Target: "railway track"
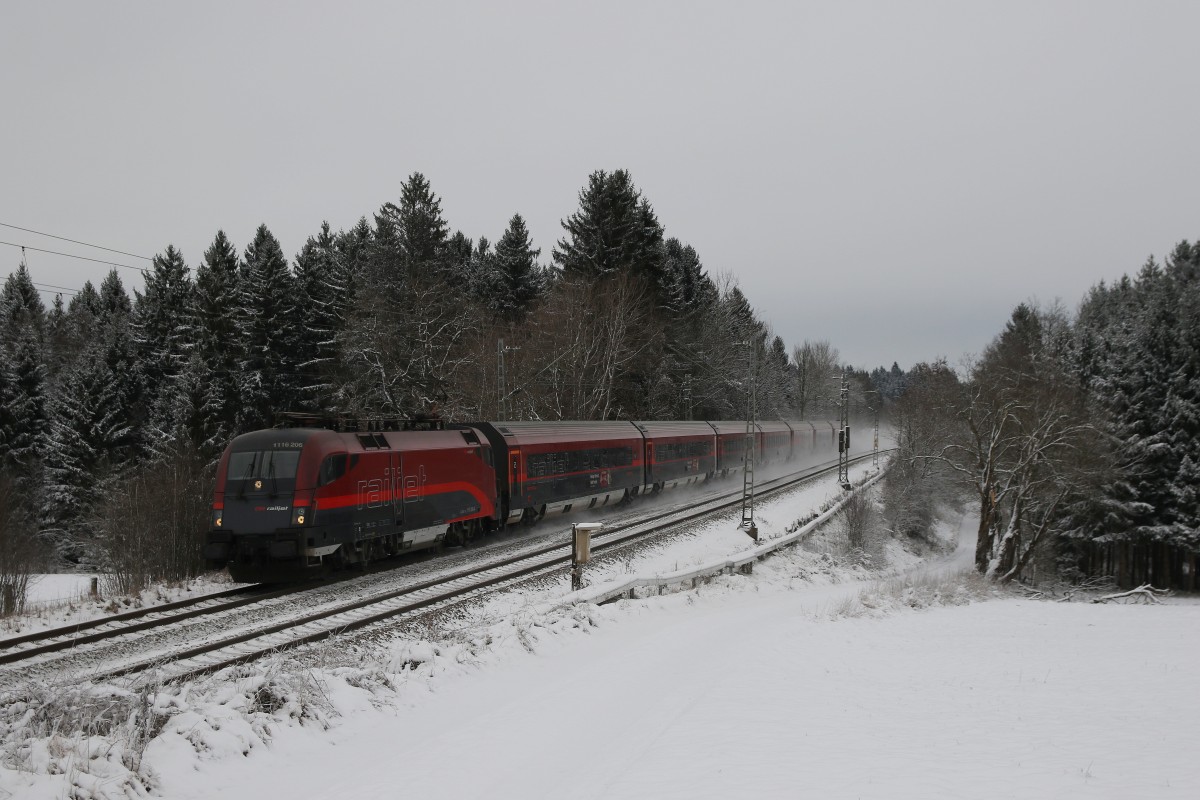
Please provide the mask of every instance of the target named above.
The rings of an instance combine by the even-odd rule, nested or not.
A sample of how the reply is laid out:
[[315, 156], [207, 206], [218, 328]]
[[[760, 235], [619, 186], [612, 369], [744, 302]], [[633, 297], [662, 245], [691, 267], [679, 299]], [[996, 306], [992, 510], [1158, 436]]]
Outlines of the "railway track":
[[22, 661], [37, 655], [62, 651], [78, 646], [164, 625], [239, 607], [286, 594], [293, 590], [281, 589], [271, 592], [258, 584], [143, 608], [14, 637], [0, 639], [0, 665]]
[[[117, 658], [117, 663], [99, 663], [76, 677], [96, 681], [107, 681], [150, 673], [159, 681], [176, 681], [257, 659], [266, 655], [416, 613], [426, 613], [461, 603], [500, 588], [553, 572], [569, 564], [569, 546], [561, 540], [528, 548], [514, 555], [493, 559], [385, 591], [375, 591], [350, 601], [333, 601], [303, 614], [285, 613], [270, 620], [252, 621], [238, 630], [200, 635], [199, 640]], [[62, 628], [0, 641], [0, 665], [36, 663], [46, 657], [76, 658], [89, 652], [89, 647], [134, 634], [161, 630], [207, 616], [218, 617], [229, 612], [295, 594], [314, 593], [331, 585], [323, 583], [316, 588], [304, 585], [271, 590], [260, 586], [247, 587]], [[732, 491], [695, 503], [689, 508], [657, 511], [632, 522], [616, 525], [593, 536], [593, 552], [601, 555], [620, 547], [645, 540], [665, 530], [740, 505], [741, 491]], [[769, 496], [837, 469], [834, 461], [769, 480], [756, 487], [756, 496]]]

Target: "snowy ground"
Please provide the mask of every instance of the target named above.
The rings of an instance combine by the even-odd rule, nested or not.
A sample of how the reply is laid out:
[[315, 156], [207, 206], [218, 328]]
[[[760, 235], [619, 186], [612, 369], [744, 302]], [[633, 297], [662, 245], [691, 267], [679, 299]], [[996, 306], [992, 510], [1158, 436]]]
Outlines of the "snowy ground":
[[89, 594], [92, 576], [83, 574], [37, 574], [31, 576], [26, 601], [27, 607], [36, 607], [78, 601]]
[[[1194, 797], [1200, 782], [1194, 724], [1200, 704], [1193, 682], [1200, 651], [1200, 602], [1175, 599], [1162, 606], [1100, 605], [1023, 600], [997, 593], [959, 573], [971, 559], [970, 518], [964, 547], [923, 564], [893, 543], [876, 549], [870, 570], [841, 558], [836, 527], [808, 545], [758, 563], [752, 576], [726, 576], [689, 591], [602, 606], [556, 607], [566, 585], [507, 593], [463, 612], [437, 629], [409, 630], [375, 644], [349, 639], [322, 650], [149, 697], [161, 718], [139, 764], [144, 781], [129, 783], [122, 773], [131, 739], [108, 735], [110, 754], [96, 752], [103, 742], [33, 742], [25, 773], [0, 769], [0, 798], [81, 796], [122, 797], [146, 790], [168, 798], [488, 797], [681, 798], [780, 797], [855, 798], [1067, 798]], [[626, 575], [663, 572], [747, 548], [733, 518], [596, 568], [588, 576], [596, 583]], [[828, 484], [761, 505], [763, 536], [775, 535], [838, 490]]]

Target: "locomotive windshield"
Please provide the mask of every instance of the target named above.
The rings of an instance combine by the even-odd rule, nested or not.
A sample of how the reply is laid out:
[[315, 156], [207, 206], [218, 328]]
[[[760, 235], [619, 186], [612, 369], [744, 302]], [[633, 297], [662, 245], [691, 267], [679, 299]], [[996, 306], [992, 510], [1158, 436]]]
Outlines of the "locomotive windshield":
[[259, 478], [290, 479], [295, 477], [298, 469], [300, 454], [299, 450], [261, 450], [236, 452], [230, 453], [227, 480], [247, 480]]

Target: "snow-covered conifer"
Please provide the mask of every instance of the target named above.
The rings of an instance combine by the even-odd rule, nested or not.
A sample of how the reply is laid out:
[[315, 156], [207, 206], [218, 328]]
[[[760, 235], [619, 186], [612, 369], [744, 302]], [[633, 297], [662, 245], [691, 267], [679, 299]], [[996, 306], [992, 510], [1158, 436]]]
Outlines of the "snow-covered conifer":
[[236, 250], [223, 230], [219, 230], [205, 253], [196, 274], [195, 304], [197, 325], [195, 346], [200, 362], [189, 367], [194, 371], [202, 366], [202, 381], [205, 386], [205, 398], [202, 414], [206, 436], [204, 447], [210, 452], [220, 448], [235, 431], [240, 407], [238, 374], [243, 360], [241, 322], [243, 310], [240, 288], [240, 267]]
[[7, 443], [6, 460], [19, 488], [30, 493], [35, 492], [40, 479], [40, 464], [45, 440], [47, 412], [47, 386], [44, 348], [31, 325], [18, 332], [9, 354], [12, 384], [10, 407], [13, 427]]
[[15, 341], [22, 330], [30, 330], [40, 344], [44, 333], [45, 307], [23, 261], [14, 273], [10, 273], [0, 294], [0, 341], [9, 346]]
[[317, 236], [308, 239], [296, 259], [296, 283], [299, 301], [297, 338], [298, 342], [297, 365], [302, 378], [299, 389], [298, 406], [309, 411], [328, 407], [335, 379], [339, 337], [346, 324], [349, 311], [346, 301], [350, 280], [343, 256], [339, 250], [329, 224], [324, 222]]
[[113, 455], [128, 441], [131, 431], [127, 420], [122, 417], [116, 386], [106, 363], [93, 349], [75, 363], [53, 399], [44, 458], [44, 492], [41, 518], [43, 533], [50, 541], [59, 557], [72, 564], [88, 560], [89, 545], [86, 522], [97, 501], [104, 481], [110, 477], [114, 468]]
[[289, 410], [296, 399], [296, 388], [299, 383], [296, 358], [298, 325], [295, 282], [281, 247], [266, 225], [260, 225], [253, 240], [245, 251], [241, 298], [242, 324], [241, 328], [242, 354], [239, 389], [240, 397], [239, 427], [243, 430], [269, 426], [277, 412]]
[[115, 268], [109, 271], [101, 285], [99, 293], [104, 317], [110, 319], [115, 316], [128, 316], [132, 311], [132, 303]]
[[145, 382], [143, 400], [154, 427], [161, 430], [170, 427], [170, 422], [163, 417], [172, 404], [170, 396], [174, 379], [183, 367], [195, 339], [194, 287], [182, 254], [170, 244], [163, 253], [155, 256], [152, 268], [145, 275], [145, 293], [135, 292], [133, 328], [140, 355], [142, 377]]
[[663, 232], [651, 206], [634, 185], [628, 171], [618, 170], [611, 173], [601, 170], [590, 174], [587, 185], [579, 192], [579, 209], [561, 223], [567, 235], [559, 241], [552, 256], [567, 277], [584, 276], [595, 279], [621, 271], [647, 280], [652, 290], [657, 292], [662, 284], [663, 256], [662, 248]]
[[510, 220], [507, 228], [497, 243], [490, 265], [496, 279], [493, 283], [495, 294], [493, 301], [493, 309], [508, 321], [519, 322], [544, 291], [545, 283], [543, 272], [537, 261], [541, 251], [533, 247], [525, 221], [520, 214], [514, 214]]

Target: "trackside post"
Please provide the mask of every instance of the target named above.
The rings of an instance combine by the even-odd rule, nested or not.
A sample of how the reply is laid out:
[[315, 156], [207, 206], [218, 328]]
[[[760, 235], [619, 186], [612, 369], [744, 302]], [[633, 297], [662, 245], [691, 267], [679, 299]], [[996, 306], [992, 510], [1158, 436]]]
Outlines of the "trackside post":
[[591, 523], [572, 523], [571, 576], [571, 587], [574, 592], [583, 588], [583, 567], [590, 559], [590, 537], [592, 532], [603, 528], [603, 523], [595, 522]]

